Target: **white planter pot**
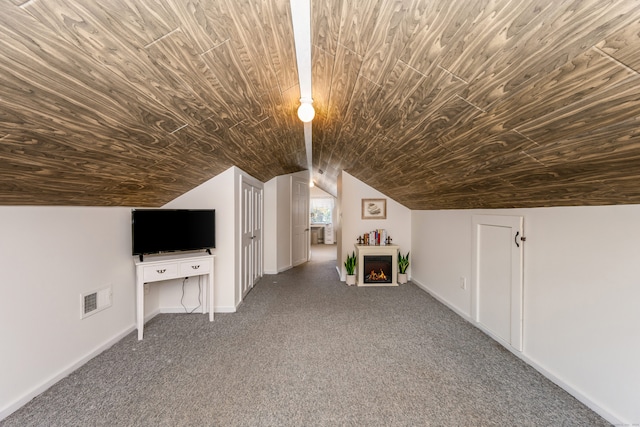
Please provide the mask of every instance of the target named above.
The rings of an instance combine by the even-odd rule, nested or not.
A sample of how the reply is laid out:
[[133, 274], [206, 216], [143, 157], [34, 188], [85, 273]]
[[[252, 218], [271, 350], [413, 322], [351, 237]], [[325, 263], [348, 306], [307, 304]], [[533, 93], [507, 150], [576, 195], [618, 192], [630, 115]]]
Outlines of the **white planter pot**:
[[352, 286], [356, 284], [356, 276], [354, 275], [347, 275], [346, 278], [346, 284], [350, 286]]
[[399, 284], [403, 284], [407, 283], [408, 279], [407, 278], [407, 274], [405, 273], [398, 273], [397, 279], [398, 283]]

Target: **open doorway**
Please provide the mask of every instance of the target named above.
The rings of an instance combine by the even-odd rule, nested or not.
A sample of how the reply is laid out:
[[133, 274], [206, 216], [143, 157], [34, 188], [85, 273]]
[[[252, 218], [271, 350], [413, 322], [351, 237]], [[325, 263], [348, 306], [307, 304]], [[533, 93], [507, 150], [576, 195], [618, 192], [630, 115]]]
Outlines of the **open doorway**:
[[316, 187], [310, 188], [310, 201], [309, 205], [310, 213], [310, 243], [311, 245], [310, 260], [315, 261], [322, 261], [335, 260], [337, 255], [336, 249], [334, 223], [336, 204], [336, 199], [328, 193]]

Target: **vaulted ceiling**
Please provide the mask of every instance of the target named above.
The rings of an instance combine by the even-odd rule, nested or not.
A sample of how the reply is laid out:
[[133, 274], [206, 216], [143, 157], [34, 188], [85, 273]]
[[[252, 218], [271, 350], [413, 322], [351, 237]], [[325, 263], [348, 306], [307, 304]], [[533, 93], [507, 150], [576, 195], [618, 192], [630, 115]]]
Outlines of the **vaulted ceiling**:
[[[443, 0], [324, 0], [312, 2], [312, 75], [314, 104], [317, 113], [313, 123], [313, 177], [319, 187], [335, 194], [338, 172], [346, 171], [411, 209], [489, 208], [640, 203], [640, 1]], [[160, 206], [235, 164], [261, 181], [307, 168], [303, 127], [295, 114], [300, 98], [289, 0], [0, 0], [0, 205], [33, 205]]]

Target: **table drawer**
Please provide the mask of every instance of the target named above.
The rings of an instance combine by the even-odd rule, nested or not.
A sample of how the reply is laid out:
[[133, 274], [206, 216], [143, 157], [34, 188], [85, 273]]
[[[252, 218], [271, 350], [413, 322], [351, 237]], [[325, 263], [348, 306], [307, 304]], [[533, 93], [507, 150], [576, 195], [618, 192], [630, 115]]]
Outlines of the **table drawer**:
[[199, 275], [207, 273], [210, 271], [210, 262], [206, 260], [195, 260], [197, 261], [180, 262], [180, 275], [186, 277], [194, 275]]
[[144, 267], [144, 272], [143, 274], [145, 282], [152, 281], [166, 280], [178, 277], [178, 265], [174, 263], [175, 264], [166, 264], [151, 266]]

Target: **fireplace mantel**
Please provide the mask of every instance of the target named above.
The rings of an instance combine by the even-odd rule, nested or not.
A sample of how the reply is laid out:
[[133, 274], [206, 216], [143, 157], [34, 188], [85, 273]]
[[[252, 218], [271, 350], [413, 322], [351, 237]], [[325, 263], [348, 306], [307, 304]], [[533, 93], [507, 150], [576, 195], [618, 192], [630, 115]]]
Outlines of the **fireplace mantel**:
[[[360, 245], [356, 244], [355, 247], [357, 258], [357, 286], [398, 286], [397, 281], [397, 258], [399, 247], [398, 245]], [[392, 257], [392, 279], [391, 283], [364, 283], [364, 257], [369, 255], [384, 255]]]

